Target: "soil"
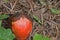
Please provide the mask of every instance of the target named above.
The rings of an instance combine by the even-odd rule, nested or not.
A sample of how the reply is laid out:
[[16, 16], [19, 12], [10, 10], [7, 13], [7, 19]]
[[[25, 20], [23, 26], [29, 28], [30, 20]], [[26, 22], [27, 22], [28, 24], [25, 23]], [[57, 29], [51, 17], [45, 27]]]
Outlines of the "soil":
[[[8, 24], [10, 22], [9, 18], [13, 15], [17, 13], [25, 13], [31, 17], [32, 17], [33, 23], [33, 29], [31, 34], [30, 32], [30, 36], [26, 39], [29, 40], [33, 40], [33, 37], [35, 33], [38, 33], [44, 35], [42, 36], [47, 36], [51, 38], [51, 40], [60, 40], [60, 14], [52, 14], [50, 10], [51, 7], [52, 9], [52, 7], [57, 9], [60, 10], [60, 0], [8, 0], [8, 2], [6, 2], [2, 0], [0, 0], [0, 14], [6, 14], [10, 16], [8, 19], [3, 20], [3, 26], [6, 28], [12, 28], [7, 26], [11, 26]], [[41, 24], [40, 24], [36, 21], [35, 20], [34, 18], [33, 20], [33, 15], [36, 15], [39, 19], [41, 22]], [[42, 2], [43, 2], [43, 3], [42, 4]]]

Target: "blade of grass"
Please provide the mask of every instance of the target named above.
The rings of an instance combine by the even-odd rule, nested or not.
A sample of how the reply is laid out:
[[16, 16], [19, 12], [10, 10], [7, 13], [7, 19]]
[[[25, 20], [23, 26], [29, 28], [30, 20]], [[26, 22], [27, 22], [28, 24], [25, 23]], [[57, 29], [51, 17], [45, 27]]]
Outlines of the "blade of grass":
[[41, 23], [40, 19], [37, 17], [37, 16], [33, 15], [33, 17], [40, 25]]
[[0, 20], [2, 20], [9, 17], [9, 16], [5, 14], [1, 14], [0, 16]]
[[50, 10], [52, 14], [60, 14], [60, 10], [54, 9], [56, 8], [51, 8]]
[[7, 0], [2, 0], [6, 3], [9, 1]]
[[0, 28], [2, 24], [2, 23], [1, 19], [0, 22]]
[[46, 5], [46, 4], [45, 0], [39, 0], [39, 1], [42, 5]]

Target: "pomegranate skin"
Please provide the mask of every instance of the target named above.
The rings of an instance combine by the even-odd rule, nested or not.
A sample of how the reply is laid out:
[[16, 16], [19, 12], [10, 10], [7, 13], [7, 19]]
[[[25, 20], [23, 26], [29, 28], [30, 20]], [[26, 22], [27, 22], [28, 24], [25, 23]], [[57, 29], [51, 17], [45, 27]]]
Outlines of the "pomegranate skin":
[[29, 35], [32, 30], [32, 23], [28, 18], [24, 17], [20, 17], [20, 19], [15, 21], [12, 21], [12, 30], [15, 35], [17, 40], [26, 40], [26, 39]]

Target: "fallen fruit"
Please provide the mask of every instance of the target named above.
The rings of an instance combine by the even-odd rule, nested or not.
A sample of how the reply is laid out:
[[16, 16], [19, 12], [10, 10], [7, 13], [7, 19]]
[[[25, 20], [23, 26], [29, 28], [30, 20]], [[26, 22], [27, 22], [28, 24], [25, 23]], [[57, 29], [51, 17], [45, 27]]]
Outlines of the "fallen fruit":
[[[24, 16], [26, 15], [22, 15], [22, 17], [21, 15], [19, 19], [18, 19], [14, 17], [13, 16], [12, 25], [12, 30], [15, 35], [17, 40], [26, 40], [26, 39], [29, 35], [32, 30], [32, 21], [30, 20], [26, 17]], [[13, 21], [14, 19], [15, 21]], [[18, 20], [16, 20], [16, 19], [17, 19]]]

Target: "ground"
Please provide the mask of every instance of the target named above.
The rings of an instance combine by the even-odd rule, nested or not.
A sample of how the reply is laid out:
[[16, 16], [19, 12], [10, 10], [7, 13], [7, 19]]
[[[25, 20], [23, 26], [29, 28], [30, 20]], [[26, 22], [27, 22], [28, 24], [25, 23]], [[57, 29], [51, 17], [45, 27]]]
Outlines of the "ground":
[[[31, 34], [30, 32], [30, 35], [27, 40], [32, 40], [33, 37], [35, 33], [37, 33], [41, 34], [45, 36], [47, 36], [51, 38], [53, 39], [51, 40], [60, 40], [60, 14], [53, 14], [50, 9], [53, 8], [60, 10], [60, 0], [7, 0], [9, 1], [0, 0], [0, 14], [6, 14], [10, 16], [10, 17], [16, 13], [22, 13], [20, 12], [25, 13], [28, 15], [32, 17], [33, 23], [33, 29]], [[9, 25], [6, 25], [7, 23], [6, 19], [4, 22], [5, 23], [4, 26], [7, 26]], [[35, 20], [33, 15], [37, 16], [38, 18], [38, 20], [35, 18]], [[39, 21], [37, 20], [41, 21], [42, 22], [37, 22]], [[55, 13], [56, 13], [56, 12], [55, 11]], [[6, 28], [7, 28], [8, 27], [6, 27]]]

